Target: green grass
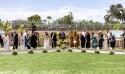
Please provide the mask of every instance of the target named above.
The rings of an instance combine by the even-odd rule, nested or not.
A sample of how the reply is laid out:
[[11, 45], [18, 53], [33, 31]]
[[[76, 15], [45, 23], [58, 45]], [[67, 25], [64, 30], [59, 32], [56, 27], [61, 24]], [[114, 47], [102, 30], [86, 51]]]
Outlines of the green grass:
[[48, 53], [42, 54], [44, 53], [34, 54], [25, 54], [14, 56], [8, 55], [4, 56], [0, 56], [0, 74], [125, 74], [125, 55], [117, 55], [101, 54], [87, 53], [78, 53], [72, 52], [74, 53], [68, 52], [64, 52], [58, 53], [54, 52], [52, 53]]

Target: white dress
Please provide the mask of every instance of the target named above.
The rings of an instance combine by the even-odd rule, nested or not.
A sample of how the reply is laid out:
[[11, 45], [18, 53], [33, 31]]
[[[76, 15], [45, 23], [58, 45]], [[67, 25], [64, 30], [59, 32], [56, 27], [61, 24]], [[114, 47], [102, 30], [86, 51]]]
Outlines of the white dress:
[[44, 47], [45, 49], [49, 48], [49, 37], [46, 37], [45, 35], [44, 40]]
[[108, 39], [107, 41], [108, 37], [104, 36], [104, 40], [103, 47], [106, 51], [108, 48]]
[[4, 40], [4, 50], [10, 50], [9, 43], [9, 36], [3, 36]]
[[20, 36], [20, 47], [23, 51], [25, 48], [25, 37], [24, 36]]

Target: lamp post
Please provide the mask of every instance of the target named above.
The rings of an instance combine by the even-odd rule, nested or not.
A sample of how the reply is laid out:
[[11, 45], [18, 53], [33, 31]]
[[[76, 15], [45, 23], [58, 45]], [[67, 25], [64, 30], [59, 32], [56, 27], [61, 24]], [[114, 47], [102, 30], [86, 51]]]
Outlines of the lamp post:
[[68, 26], [68, 32], [70, 27], [71, 29], [71, 26]]

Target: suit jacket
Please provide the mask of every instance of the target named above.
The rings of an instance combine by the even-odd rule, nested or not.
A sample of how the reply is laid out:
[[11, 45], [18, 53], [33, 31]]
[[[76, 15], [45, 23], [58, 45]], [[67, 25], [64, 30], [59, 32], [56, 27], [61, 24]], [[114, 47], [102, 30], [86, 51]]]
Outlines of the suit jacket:
[[57, 41], [57, 35], [55, 33], [51, 33], [51, 38], [53, 41]]
[[16, 34], [13, 38], [14, 43], [18, 43], [18, 34]]

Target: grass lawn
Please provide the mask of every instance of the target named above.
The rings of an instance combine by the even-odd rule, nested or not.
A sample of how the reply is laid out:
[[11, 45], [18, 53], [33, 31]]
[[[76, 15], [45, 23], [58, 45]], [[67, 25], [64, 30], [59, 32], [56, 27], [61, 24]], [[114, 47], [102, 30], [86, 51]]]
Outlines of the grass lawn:
[[42, 54], [44, 53], [34, 54], [23, 54], [15, 56], [9, 55], [4, 56], [0, 56], [0, 74], [125, 74], [125, 55], [117, 55], [101, 54], [87, 53], [78, 53], [72, 52], [74, 53], [64, 52], [59, 53], [53, 52], [52, 53]]

